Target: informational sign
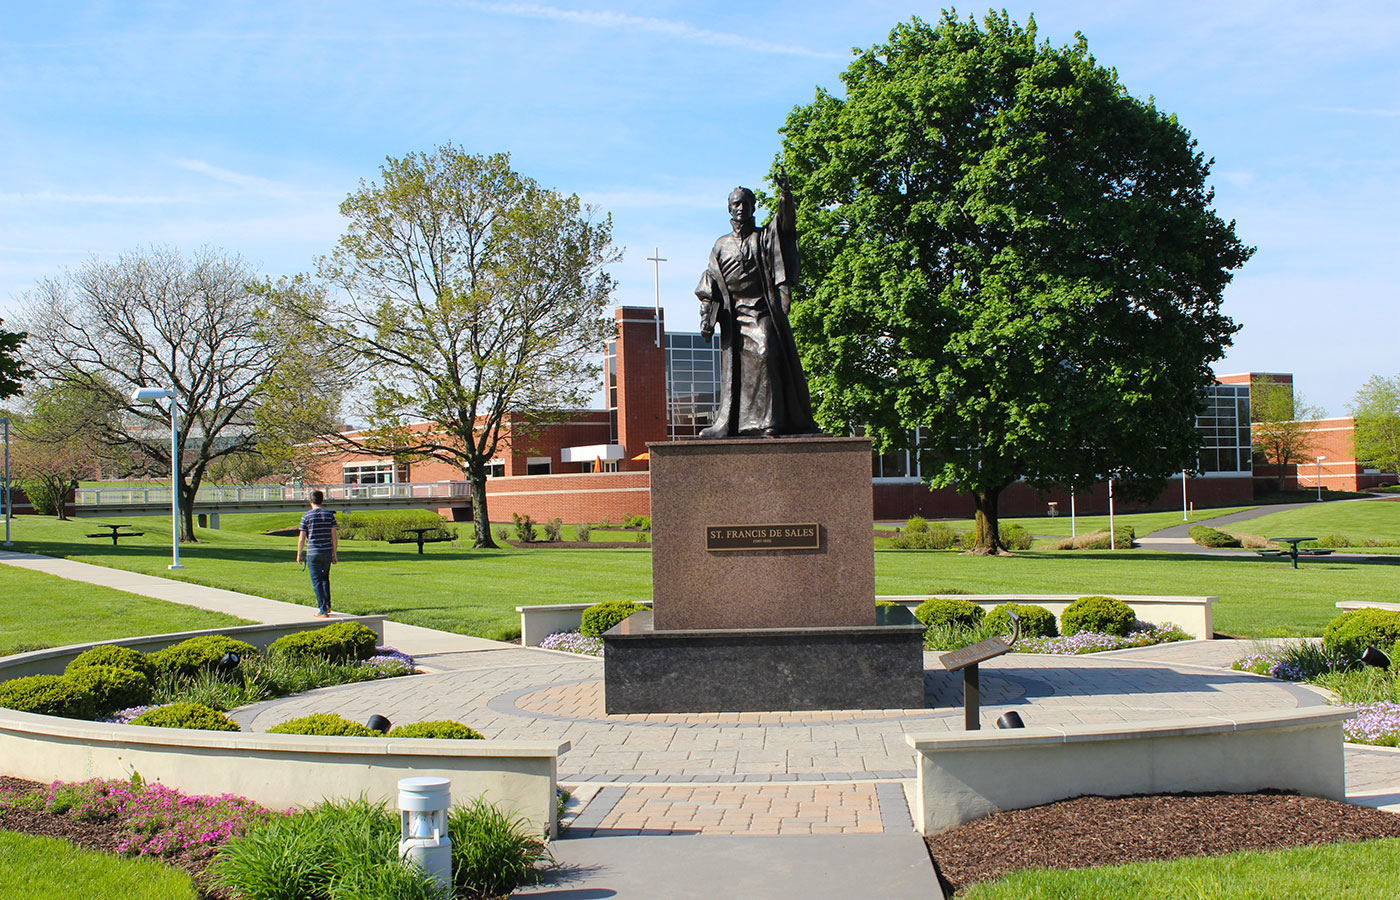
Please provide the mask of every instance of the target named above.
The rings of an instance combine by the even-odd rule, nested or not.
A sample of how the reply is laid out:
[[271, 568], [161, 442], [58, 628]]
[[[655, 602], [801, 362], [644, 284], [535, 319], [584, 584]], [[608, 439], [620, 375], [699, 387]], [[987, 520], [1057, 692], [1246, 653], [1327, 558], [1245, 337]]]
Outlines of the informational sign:
[[732, 551], [785, 549], [790, 550], [811, 550], [820, 549], [820, 527], [817, 523], [804, 524], [766, 524], [706, 526], [706, 550], [711, 551]]

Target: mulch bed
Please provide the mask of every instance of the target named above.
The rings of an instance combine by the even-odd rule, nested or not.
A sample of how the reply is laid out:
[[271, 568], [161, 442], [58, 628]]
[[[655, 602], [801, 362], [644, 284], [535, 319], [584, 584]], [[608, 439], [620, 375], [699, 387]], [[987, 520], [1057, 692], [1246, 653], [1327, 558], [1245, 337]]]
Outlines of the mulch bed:
[[993, 880], [1013, 870], [1032, 868], [1082, 868], [1193, 856], [1213, 856], [1248, 850], [1261, 851], [1400, 836], [1400, 816], [1341, 802], [1271, 791], [1252, 794], [1181, 794], [1110, 798], [1086, 796], [1029, 809], [1002, 812], [924, 840], [949, 893], [978, 882]]
[[[109, 823], [80, 821], [71, 817], [40, 810], [0, 808], [0, 830], [5, 830], [62, 839], [85, 849], [115, 854], [119, 838], [117, 830]], [[182, 855], [161, 858], [164, 863], [183, 869], [191, 875], [201, 900], [227, 900], [230, 896], [209, 885], [207, 871], [209, 859], [196, 859]], [[46, 785], [0, 775], [0, 793], [15, 791], [45, 791]]]

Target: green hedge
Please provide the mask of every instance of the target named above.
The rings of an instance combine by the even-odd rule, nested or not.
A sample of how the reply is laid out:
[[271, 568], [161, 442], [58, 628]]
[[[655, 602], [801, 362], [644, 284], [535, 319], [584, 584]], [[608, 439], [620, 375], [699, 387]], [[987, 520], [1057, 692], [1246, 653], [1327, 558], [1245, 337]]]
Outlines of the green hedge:
[[1374, 646], [1389, 654], [1400, 639], [1400, 611], [1368, 608], [1345, 611], [1326, 626], [1323, 638], [1324, 648], [1342, 655], [1349, 660], [1358, 660], [1368, 646]]
[[983, 622], [986, 627], [996, 629], [997, 633], [1008, 634], [1014, 631], [1014, 626], [1008, 612], [1015, 612], [1020, 619], [1020, 634], [1024, 637], [1058, 637], [1059, 631], [1055, 616], [1046, 608], [1032, 604], [1013, 603], [999, 604], [985, 615]]
[[243, 656], [256, 654], [258, 650], [250, 644], [221, 635], [205, 635], [190, 639], [150, 654], [147, 659], [157, 672], [165, 672], [186, 676], [192, 676], [218, 662], [225, 654], [230, 652]]
[[450, 525], [445, 517], [429, 510], [337, 513], [337, 524], [340, 538], [347, 540], [372, 541], [385, 541], [406, 536], [406, 528], [436, 528], [441, 533], [454, 538], [458, 536], [456, 528]]
[[358, 622], [337, 622], [322, 628], [290, 634], [276, 640], [269, 648], [269, 653], [299, 659], [314, 657], [323, 657], [333, 661], [345, 661], [367, 658], [373, 654], [378, 642], [378, 637], [374, 631]]
[[241, 730], [238, 724], [220, 712], [202, 704], [194, 703], [175, 703], [146, 711], [131, 721], [132, 725], [232, 732], [237, 732]]
[[470, 727], [458, 722], [442, 720], [412, 723], [393, 727], [386, 736], [392, 738], [457, 739], [484, 739], [483, 735]]
[[91, 689], [64, 675], [35, 675], [10, 680], [0, 684], [0, 706], [18, 711], [80, 719], [91, 719], [96, 715], [97, 699]]
[[88, 666], [112, 666], [140, 671], [149, 679], [154, 679], [156, 670], [146, 655], [132, 648], [114, 645], [99, 645], [81, 653], [70, 662], [65, 670], [65, 674], [71, 674], [78, 669]]
[[954, 626], [971, 629], [979, 624], [985, 613], [981, 606], [971, 601], [948, 597], [933, 597], [921, 603], [914, 611], [914, 615], [927, 627], [946, 626]]
[[99, 717], [108, 715], [119, 710], [147, 704], [151, 701], [153, 690], [150, 680], [143, 672], [133, 669], [107, 665], [82, 666], [63, 676], [93, 694], [96, 706], [95, 715]]
[[330, 736], [348, 736], [365, 737], [380, 736], [381, 732], [374, 731], [366, 726], [344, 718], [336, 714], [324, 713], [318, 713], [285, 721], [268, 729], [267, 733]]
[[1136, 623], [1136, 615], [1126, 603], [1118, 599], [1102, 596], [1085, 596], [1069, 604], [1061, 618], [1063, 633], [1068, 636], [1083, 632], [1105, 633], [1121, 636], [1129, 634]]
[[599, 638], [608, 630], [633, 614], [644, 609], [643, 605], [628, 601], [604, 601], [590, 606], [583, 612], [580, 631], [585, 636]]
[[1241, 541], [1233, 535], [1204, 525], [1194, 525], [1189, 529], [1188, 533], [1193, 542], [1199, 545], [1211, 548], [1218, 548], [1241, 547]]

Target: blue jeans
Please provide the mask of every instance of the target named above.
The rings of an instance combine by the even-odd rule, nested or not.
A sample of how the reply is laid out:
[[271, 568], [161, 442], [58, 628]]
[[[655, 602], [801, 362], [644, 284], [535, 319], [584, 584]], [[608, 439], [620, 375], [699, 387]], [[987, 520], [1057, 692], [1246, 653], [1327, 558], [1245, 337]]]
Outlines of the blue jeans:
[[308, 550], [305, 556], [306, 563], [317, 604], [319, 614], [326, 614], [330, 612], [330, 588], [329, 575], [332, 562], [332, 553], [328, 551], [317, 552]]

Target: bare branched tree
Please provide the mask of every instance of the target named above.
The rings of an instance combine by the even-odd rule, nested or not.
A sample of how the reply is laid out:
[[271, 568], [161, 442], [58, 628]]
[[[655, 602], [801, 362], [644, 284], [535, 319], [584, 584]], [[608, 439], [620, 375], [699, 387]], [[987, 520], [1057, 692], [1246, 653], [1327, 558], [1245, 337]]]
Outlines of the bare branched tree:
[[139, 403], [130, 400], [133, 387], [154, 386], [174, 389], [177, 413], [178, 485], [182, 540], [193, 540], [193, 499], [211, 463], [222, 458], [257, 452], [261, 433], [256, 413], [285, 367], [304, 363], [316, 355], [290, 352], [300, 335], [290, 341], [267, 306], [265, 293], [253, 289], [253, 272], [240, 257], [205, 248], [188, 257], [171, 248], [156, 247], [124, 254], [111, 262], [93, 257], [75, 271], [42, 282], [26, 298], [22, 316], [34, 365], [46, 376], [63, 386], [105, 399], [105, 411], [90, 423], [93, 436], [110, 455], [137, 461], [152, 474], [171, 472], [170, 401]]

